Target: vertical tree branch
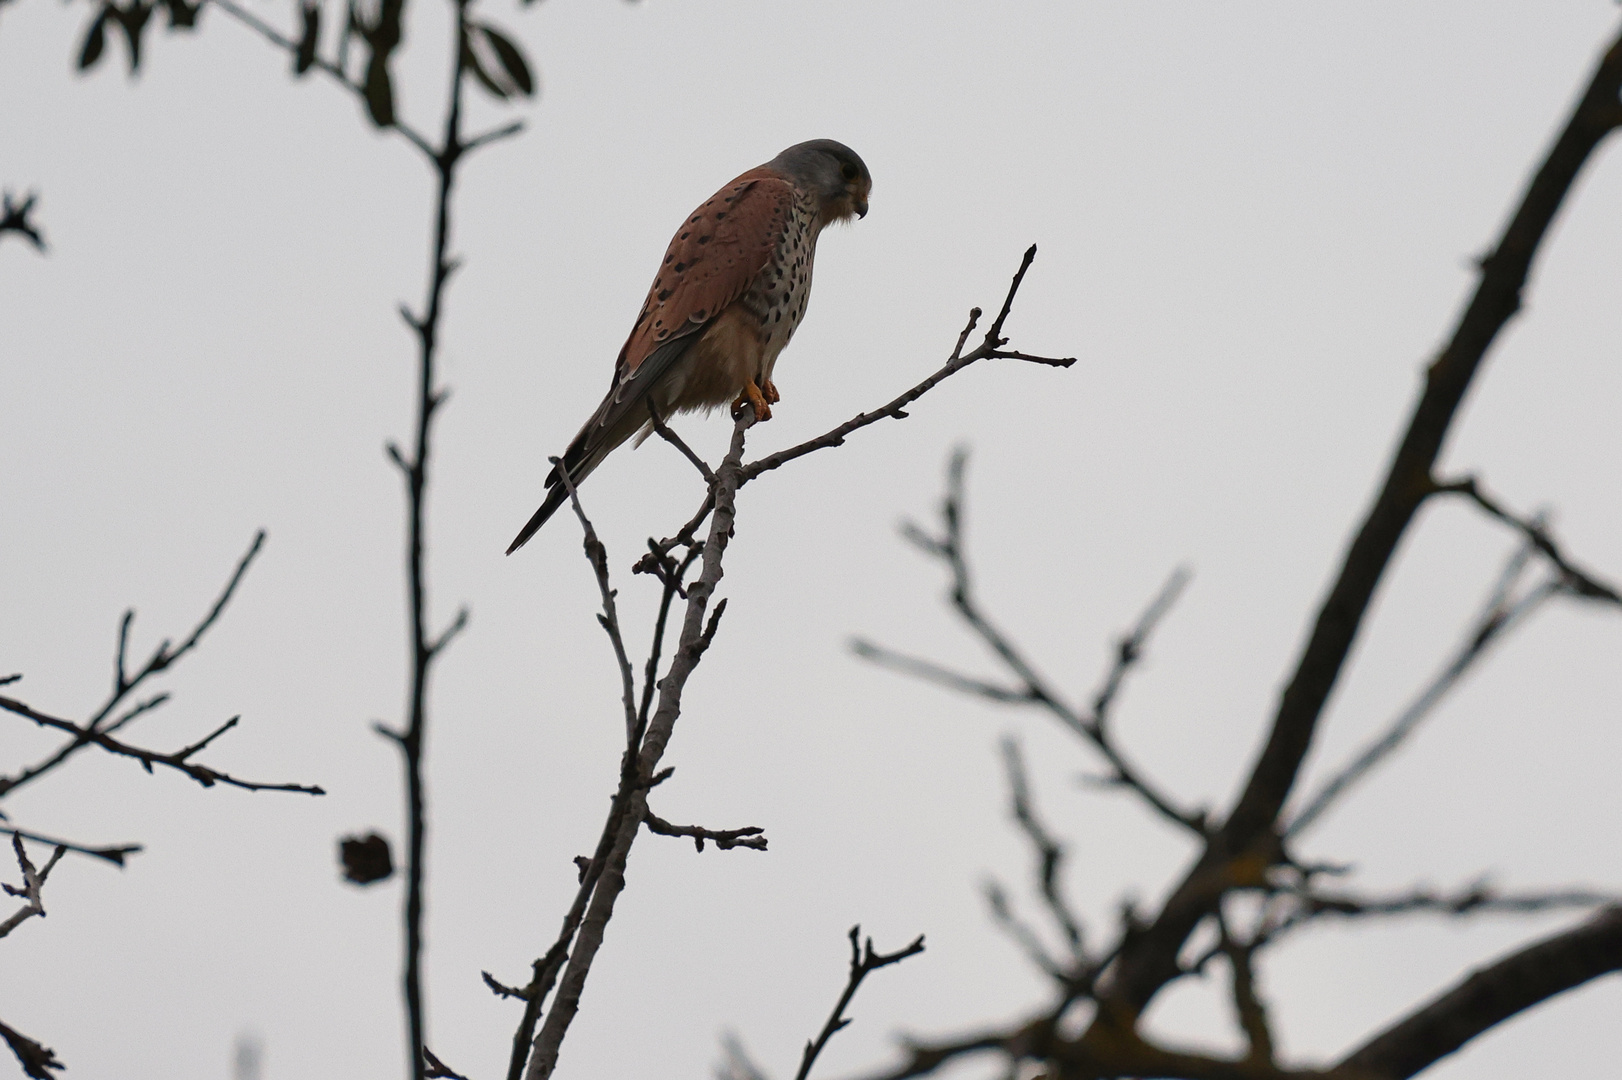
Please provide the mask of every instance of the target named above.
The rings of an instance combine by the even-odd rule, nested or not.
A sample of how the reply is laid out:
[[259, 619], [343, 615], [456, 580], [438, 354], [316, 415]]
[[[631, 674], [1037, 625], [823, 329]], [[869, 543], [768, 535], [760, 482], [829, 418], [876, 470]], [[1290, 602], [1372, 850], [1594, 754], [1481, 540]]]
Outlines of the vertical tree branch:
[[745, 410], [736, 422], [729, 452], [716, 471], [710, 531], [704, 545], [699, 578], [687, 587], [687, 599], [681, 631], [669, 671], [659, 685], [658, 703], [642, 738], [636, 764], [638, 781], [616, 826], [613, 842], [605, 858], [552, 1006], [534, 1039], [525, 1073], [526, 1080], [546, 1080], [555, 1069], [560, 1046], [577, 1011], [584, 986], [619, 895], [625, 887], [625, 869], [631, 848], [647, 814], [646, 795], [680, 714], [683, 689], [707, 646], [714, 627], [713, 617], [706, 623], [708, 607], [723, 573], [723, 560], [735, 520], [735, 496], [743, 476], [741, 464], [747, 430], [754, 422], [752, 410]]
[[405, 874], [403, 991], [408, 1043], [408, 1073], [412, 1080], [425, 1080], [427, 1066], [423, 1051], [426, 1036], [422, 980], [425, 857], [427, 822], [424, 760], [430, 671], [436, 657], [465, 619], [465, 611], [444, 635], [430, 636], [426, 558], [426, 505], [433, 419], [447, 392], [438, 385], [436, 367], [440, 325], [446, 286], [456, 266], [449, 256], [452, 200], [457, 168], [464, 151], [461, 124], [468, 0], [453, 0], [456, 23], [442, 145], [431, 156], [438, 183], [429, 277], [424, 312], [420, 318], [402, 312], [418, 337], [419, 353], [414, 443], [409, 460], [391, 446], [390, 453], [402, 471], [407, 487], [407, 573], [411, 631], [408, 718], [405, 730], [393, 736], [404, 758], [408, 838]]

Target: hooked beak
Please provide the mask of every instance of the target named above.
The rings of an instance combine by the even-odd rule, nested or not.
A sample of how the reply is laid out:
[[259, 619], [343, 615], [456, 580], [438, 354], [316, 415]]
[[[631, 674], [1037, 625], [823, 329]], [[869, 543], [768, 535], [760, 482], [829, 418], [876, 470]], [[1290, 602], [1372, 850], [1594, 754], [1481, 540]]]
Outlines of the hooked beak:
[[868, 210], [868, 202], [864, 199], [853, 199], [853, 208], [858, 218], [864, 218]]

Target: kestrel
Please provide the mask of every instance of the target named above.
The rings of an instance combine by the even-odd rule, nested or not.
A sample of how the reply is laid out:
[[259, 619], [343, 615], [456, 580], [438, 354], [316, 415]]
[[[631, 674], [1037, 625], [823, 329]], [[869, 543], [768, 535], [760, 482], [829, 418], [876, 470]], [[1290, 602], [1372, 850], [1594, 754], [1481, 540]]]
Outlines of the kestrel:
[[[638, 445], [652, 431], [651, 406], [660, 418], [730, 403], [735, 410], [752, 406], [758, 422], [767, 420], [780, 396], [771, 379], [776, 360], [804, 316], [811, 285], [813, 257], [819, 232], [831, 223], [866, 215], [871, 184], [870, 172], [856, 152], [833, 140], [815, 140], [790, 147], [767, 163], [740, 175], [692, 212], [677, 231], [618, 359], [609, 393], [567, 448], [561, 463], [577, 486], [608, 454], [641, 429]], [[507, 549], [508, 555], [528, 541], [568, 497], [556, 465], [546, 479], [547, 497]]]

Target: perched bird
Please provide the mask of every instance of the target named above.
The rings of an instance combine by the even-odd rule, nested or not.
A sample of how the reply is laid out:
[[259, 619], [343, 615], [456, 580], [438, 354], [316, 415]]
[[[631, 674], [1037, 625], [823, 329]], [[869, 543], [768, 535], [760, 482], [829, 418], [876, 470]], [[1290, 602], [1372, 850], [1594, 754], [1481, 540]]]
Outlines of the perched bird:
[[[751, 406], [758, 421], [768, 420], [779, 395], [771, 379], [776, 360], [804, 316], [811, 285], [813, 258], [818, 235], [828, 224], [866, 215], [871, 184], [870, 172], [856, 152], [833, 140], [815, 140], [792, 146], [767, 163], [740, 175], [692, 212], [677, 231], [618, 359], [609, 393], [570, 444], [560, 463], [577, 486], [608, 454], [641, 429], [638, 445], [652, 431], [651, 406], [662, 420], [679, 413], [731, 404], [735, 410]], [[508, 555], [528, 541], [569, 496], [556, 465], [546, 479], [547, 497], [507, 549]]]

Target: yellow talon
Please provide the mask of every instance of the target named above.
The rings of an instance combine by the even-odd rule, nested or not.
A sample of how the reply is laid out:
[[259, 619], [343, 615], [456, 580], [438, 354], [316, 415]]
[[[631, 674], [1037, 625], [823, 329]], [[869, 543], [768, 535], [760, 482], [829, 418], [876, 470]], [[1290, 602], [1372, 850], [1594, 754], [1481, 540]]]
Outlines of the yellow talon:
[[[763, 393], [752, 379], [746, 383], [742, 393], [733, 404], [732, 411], [734, 416], [739, 415], [746, 403], [754, 409], [756, 423], [771, 420], [771, 410], [768, 402], [778, 400], [774, 387], [768, 390], [769, 397]], [[767, 386], [772, 387], [768, 381]]]

